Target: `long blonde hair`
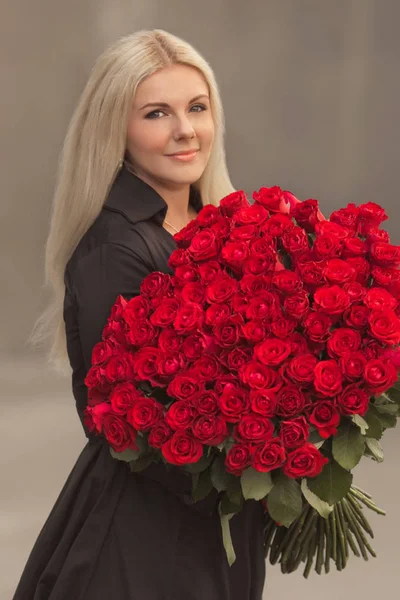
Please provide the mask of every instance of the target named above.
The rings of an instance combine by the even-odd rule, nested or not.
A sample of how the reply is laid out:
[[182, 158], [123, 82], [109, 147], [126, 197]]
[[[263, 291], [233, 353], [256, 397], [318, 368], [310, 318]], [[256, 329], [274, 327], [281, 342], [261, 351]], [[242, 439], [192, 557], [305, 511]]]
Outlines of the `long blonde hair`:
[[215, 136], [208, 164], [200, 179], [193, 185], [200, 193], [203, 203], [218, 205], [221, 198], [234, 190], [227, 170], [224, 145], [224, 115], [220, 95], [213, 71], [205, 59], [187, 42], [163, 30], [143, 30], [121, 38], [114, 43], [98, 58], [71, 119], [60, 157], [45, 256], [45, 287], [50, 288], [52, 298], [48, 306], [36, 321], [27, 343], [35, 347], [49, 344], [47, 358], [51, 366], [63, 374], [69, 371], [63, 308], [65, 290], [64, 283], [65, 268], [77, 244], [99, 214], [115, 177], [117, 167], [125, 153], [127, 126], [130, 106], [138, 85], [145, 78], [159, 70], [174, 64], [183, 64], [197, 68], [203, 75], [209, 87], [211, 109], [215, 126]]

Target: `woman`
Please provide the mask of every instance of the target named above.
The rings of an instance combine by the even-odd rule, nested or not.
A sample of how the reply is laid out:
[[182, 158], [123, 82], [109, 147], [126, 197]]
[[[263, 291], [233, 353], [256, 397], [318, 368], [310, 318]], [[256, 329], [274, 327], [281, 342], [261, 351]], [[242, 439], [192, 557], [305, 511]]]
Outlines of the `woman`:
[[46, 254], [46, 275], [56, 294], [53, 303], [37, 324], [34, 340], [53, 335], [51, 361], [59, 366], [68, 358], [77, 410], [88, 440], [67, 480], [33, 548], [13, 600], [215, 600], [261, 600], [265, 574], [262, 537], [263, 513], [261, 504], [251, 500], [230, 523], [237, 559], [231, 568], [228, 564], [223, 546], [215, 493], [195, 505], [190, 496], [190, 476], [177, 469], [168, 470], [162, 463], [152, 465], [142, 473], [131, 474], [126, 464], [112, 458], [106, 443], [89, 432], [83, 416], [88, 396], [83, 382], [91, 362], [91, 355], [119, 293], [128, 299], [138, 294], [142, 278], [155, 270], [172, 273], [166, 262], [176, 246], [173, 235], [193, 219], [205, 203], [215, 203], [233, 190], [226, 167], [223, 143], [223, 113], [218, 89], [210, 66], [189, 44], [161, 30], [141, 31], [118, 41], [98, 59], [72, 119], [63, 151]]

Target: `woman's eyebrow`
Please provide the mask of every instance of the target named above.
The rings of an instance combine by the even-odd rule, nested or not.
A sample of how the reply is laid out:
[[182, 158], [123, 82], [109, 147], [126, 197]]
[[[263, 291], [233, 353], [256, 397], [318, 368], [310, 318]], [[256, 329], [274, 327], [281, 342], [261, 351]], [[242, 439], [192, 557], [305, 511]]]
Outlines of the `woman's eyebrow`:
[[[150, 106], [159, 106], [167, 108], [171, 108], [170, 107], [167, 103], [161, 102], [153, 103], [155, 102], [151, 103], [148, 103], [140, 108], [139, 110], [142, 110]], [[201, 94], [197, 96], [190, 100], [188, 104], [190, 104], [195, 101], [203, 97], [209, 98], [210, 97], [206, 94]]]

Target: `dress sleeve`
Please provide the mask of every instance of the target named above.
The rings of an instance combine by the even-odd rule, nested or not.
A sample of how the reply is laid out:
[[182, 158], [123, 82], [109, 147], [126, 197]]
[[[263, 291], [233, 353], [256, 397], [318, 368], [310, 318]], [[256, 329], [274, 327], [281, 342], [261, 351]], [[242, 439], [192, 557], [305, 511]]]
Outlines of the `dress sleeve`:
[[77, 321], [86, 371], [88, 371], [91, 365], [92, 349], [101, 339], [103, 329], [106, 324], [113, 305], [120, 294], [127, 299], [139, 295], [141, 281], [155, 269], [141, 251], [136, 252], [128, 247], [114, 243], [104, 243], [89, 252], [90, 253], [81, 259], [75, 268], [72, 277], [72, 283], [77, 305]]

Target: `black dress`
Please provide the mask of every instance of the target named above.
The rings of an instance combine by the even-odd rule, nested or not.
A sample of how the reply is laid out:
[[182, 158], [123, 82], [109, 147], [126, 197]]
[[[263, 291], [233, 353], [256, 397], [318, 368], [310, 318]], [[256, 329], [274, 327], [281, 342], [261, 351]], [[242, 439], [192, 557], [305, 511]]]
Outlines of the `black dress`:
[[[176, 246], [174, 238], [161, 226], [167, 210], [166, 202], [148, 185], [123, 167], [116, 179], [99, 216], [81, 240], [66, 268], [64, 314], [69, 358], [72, 369], [72, 385], [78, 413], [88, 439], [33, 547], [14, 596], [13, 600], [261, 600], [265, 576], [262, 533], [263, 511], [260, 502], [248, 501], [241, 512], [230, 521], [232, 536], [237, 558], [230, 568], [224, 550], [215, 493], [195, 505], [190, 498], [191, 477], [175, 467], [168, 471], [163, 463], [154, 464], [141, 473], [131, 474], [126, 464], [112, 458], [106, 443], [86, 430], [83, 419], [87, 396], [84, 378], [90, 366], [92, 349], [99, 339], [118, 293], [129, 299], [138, 294], [141, 280], [154, 270], [172, 273], [166, 262]], [[197, 211], [201, 208], [201, 201], [192, 191], [190, 201]]]

